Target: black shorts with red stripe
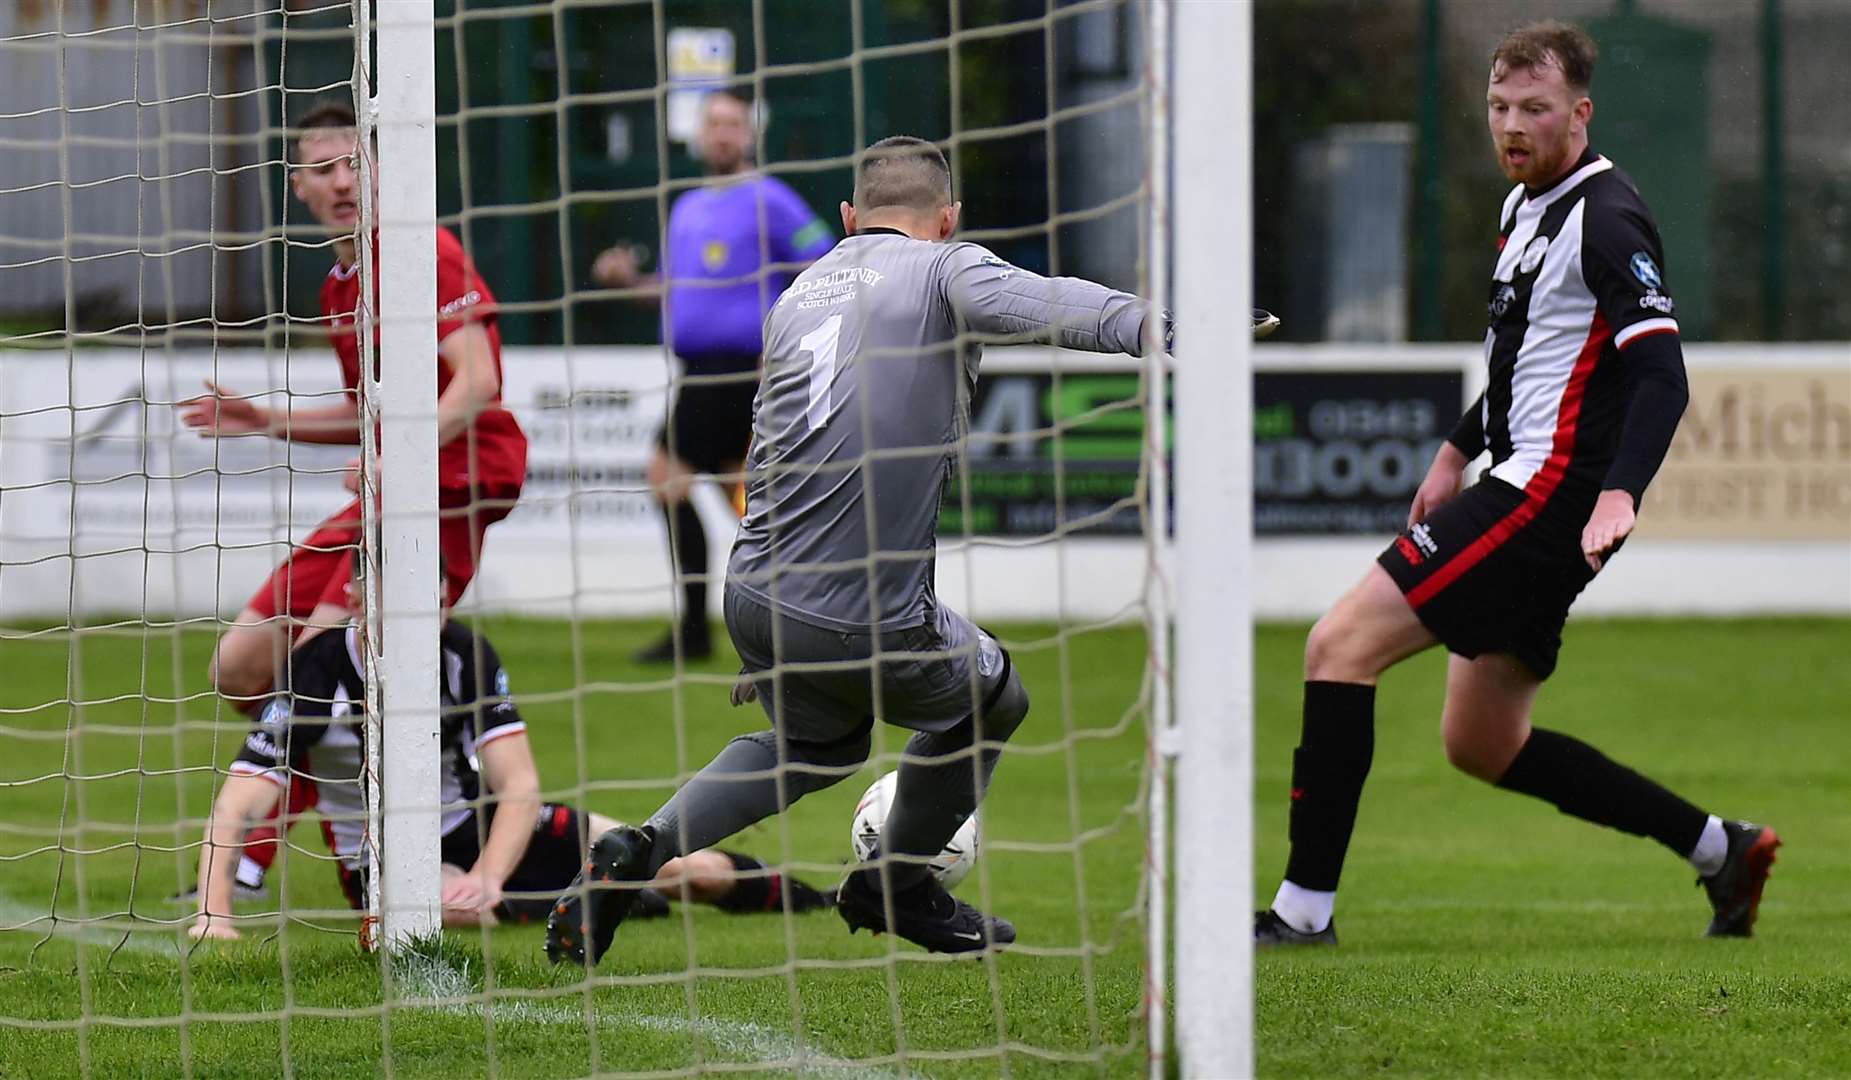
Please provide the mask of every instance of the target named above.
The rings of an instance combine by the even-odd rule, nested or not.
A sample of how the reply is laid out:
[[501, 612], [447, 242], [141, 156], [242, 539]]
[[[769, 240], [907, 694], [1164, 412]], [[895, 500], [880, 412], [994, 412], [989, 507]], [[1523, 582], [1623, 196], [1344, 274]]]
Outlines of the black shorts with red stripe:
[[[525, 854], [503, 885], [504, 899], [494, 912], [499, 921], [522, 923], [544, 919], [560, 894], [566, 890], [586, 859], [588, 822], [585, 814], [563, 804], [543, 803]], [[441, 842], [441, 862], [467, 870], [475, 865], [496, 811], [492, 801], [444, 835]], [[352, 907], [363, 909], [367, 877], [363, 868], [354, 868], [338, 862], [342, 886]]]
[[1572, 603], [1595, 575], [1581, 554], [1580, 537], [1590, 511], [1590, 502], [1560, 492], [1536, 505], [1520, 488], [1488, 476], [1403, 532], [1378, 558], [1423, 624], [1452, 652], [1469, 659], [1486, 654], [1512, 654], [1543, 680], [1556, 668], [1563, 628]]

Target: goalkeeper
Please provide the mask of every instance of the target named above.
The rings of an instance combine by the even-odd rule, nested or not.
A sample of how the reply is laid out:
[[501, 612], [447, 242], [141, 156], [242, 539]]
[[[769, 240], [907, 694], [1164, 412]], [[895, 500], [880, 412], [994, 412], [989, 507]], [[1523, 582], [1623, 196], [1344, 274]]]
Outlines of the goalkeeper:
[[1027, 272], [970, 243], [948, 243], [960, 219], [945, 156], [930, 142], [900, 136], [875, 143], [858, 163], [853, 202], [840, 208], [847, 237], [797, 278], [765, 319], [766, 350], [747, 465], [747, 507], [729, 564], [724, 600], [727, 628], [746, 668], [735, 701], [756, 696], [772, 727], [734, 740], [643, 825], [608, 831], [595, 843], [587, 874], [567, 892], [547, 925], [548, 958], [597, 963], [632, 906], [635, 890], [678, 855], [720, 841], [862, 767], [876, 719], [912, 730], [874, 866], [851, 871], [837, 892], [838, 909], [851, 928], [888, 931], [933, 951], [966, 952], [1013, 943], [1015, 927], [950, 895], [926, 867], [980, 802], [1004, 744], [1028, 714], [1029, 698], [1002, 646], [934, 596], [937, 514], [962, 436], [985, 342], [1041, 342], [1094, 352], [1143, 354], [1147, 337], [1144, 301], [1090, 282]]
[[[619, 827], [615, 820], [544, 801], [523, 721], [508, 694], [508, 676], [490, 642], [453, 620], [442, 629], [441, 802], [442, 912], [447, 926], [531, 921], [546, 913], [584, 861], [586, 837]], [[230, 917], [234, 874], [248, 826], [266, 817], [293, 785], [314, 777], [325, 837], [333, 853], [343, 891], [356, 910], [365, 906], [365, 874], [362, 734], [364, 682], [358, 662], [362, 645], [357, 622], [310, 638], [293, 650], [285, 687], [272, 696], [233, 763], [212, 808], [198, 870], [198, 914], [191, 930], [193, 937], [234, 938], [239, 935]], [[647, 913], [666, 913], [665, 892], [740, 913], [784, 910], [808, 911], [828, 904], [825, 895], [744, 855], [702, 850], [664, 866], [643, 902]]]

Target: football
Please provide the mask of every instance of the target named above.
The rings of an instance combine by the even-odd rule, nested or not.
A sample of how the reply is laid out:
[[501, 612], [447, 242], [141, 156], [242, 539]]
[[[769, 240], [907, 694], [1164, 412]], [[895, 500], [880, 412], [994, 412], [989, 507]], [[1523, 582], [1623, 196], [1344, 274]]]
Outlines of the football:
[[[872, 858], [891, 806], [897, 783], [897, 772], [889, 772], [870, 785], [858, 801], [852, 823], [851, 840], [856, 859], [864, 863]], [[971, 870], [978, 855], [979, 841], [978, 813], [973, 812], [947, 844], [941, 853], [929, 863], [931, 871], [947, 890], [955, 889]]]

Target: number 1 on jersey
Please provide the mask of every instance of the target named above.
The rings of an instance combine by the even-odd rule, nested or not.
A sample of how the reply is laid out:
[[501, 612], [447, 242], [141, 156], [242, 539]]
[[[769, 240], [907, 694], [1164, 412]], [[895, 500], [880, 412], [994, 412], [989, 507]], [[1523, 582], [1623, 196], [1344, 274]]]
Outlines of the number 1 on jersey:
[[842, 315], [836, 314], [826, 318], [822, 324], [799, 340], [799, 349], [811, 353], [813, 360], [809, 373], [807, 420], [809, 430], [814, 431], [826, 422], [830, 407], [830, 393], [835, 372]]

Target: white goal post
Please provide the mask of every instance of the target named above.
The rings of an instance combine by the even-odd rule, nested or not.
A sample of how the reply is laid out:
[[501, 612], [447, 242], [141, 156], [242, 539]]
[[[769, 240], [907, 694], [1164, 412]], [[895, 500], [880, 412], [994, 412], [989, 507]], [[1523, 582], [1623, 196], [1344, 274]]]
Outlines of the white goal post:
[[[377, 469], [367, 474], [379, 484], [380, 502], [365, 498], [364, 511], [377, 525], [365, 533], [379, 542], [372, 563], [380, 567], [376, 588], [370, 584], [369, 691], [380, 706], [368, 713], [377, 788], [369, 804], [382, 858], [369, 897], [389, 947], [439, 930], [439, 648], [441, 580], [438, 563], [437, 428], [430, 369], [408, 360], [429, 352], [435, 333], [437, 305], [435, 28], [433, 0], [378, 0], [374, 23], [376, 54], [368, 46], [367, 4], [357, 4], [355, 85], [363, 148], [377, 132], [379, 183], [362, 183], [362, 234], [377, 224], [379, 248], [362, 243], [362, 313], [377, 282], [379, 352], [398, 361], [374, 367], [371, 318], [360, 318], [365, 390], [377, 392], [377, 409], [361, 412], [379, 417]], [[368, 55], [377, 55], [377, 70], [368, 70]]]
[[1181, 735], [1176, 763], [1176, 1015], [1181, 1070], [1190, 1077], [1253, 1076], [1253, 958], [1248, 915], [1252, 893], [1253, 638], [1248, 586], [1252, 566], [1251, 429], [1252, 349], [1248, 319], [1252, 294], [1251, 4], [1176, 1], [1172, 52], [1174, 210], [1171, 216], [1179, 334], [1175, 397], [1177, 514], [1175, 544], [1176, 610], [1174, 703]]

